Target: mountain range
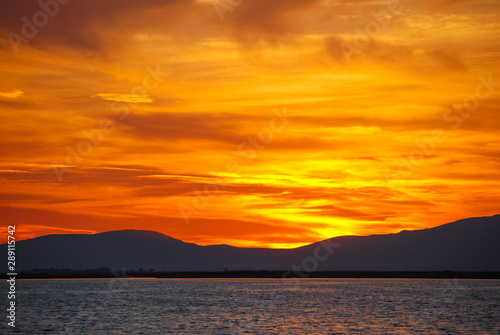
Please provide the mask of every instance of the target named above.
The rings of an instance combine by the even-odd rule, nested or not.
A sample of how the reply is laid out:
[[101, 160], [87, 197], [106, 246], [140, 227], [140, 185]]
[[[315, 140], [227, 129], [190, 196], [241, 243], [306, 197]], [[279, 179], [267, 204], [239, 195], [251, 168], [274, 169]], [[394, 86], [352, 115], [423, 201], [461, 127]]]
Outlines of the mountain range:
[[[80, 234], [48, 235], [16, 242], [16, 267], [18, 272], [35, 269], [72, 269], [77, 270], [102, 268], [136, 270], [140, 268], [158, 271], [208, 271], [239, 270], [358, 271], [500, 271], [500, 214], [496, 216], [469, 218], [427, 229], [410, 231], [405, 230], [395, 234], [363, 236], [341, 236], [293, 249], [243, 248], [226, 245], [202, 246], [182, 241], [154, 231], [138, 230], [127, 230], [113, 231], [95, 234]], [[7, 255], [7, 244], [2, 244], [0, 248], [2, 254]]]

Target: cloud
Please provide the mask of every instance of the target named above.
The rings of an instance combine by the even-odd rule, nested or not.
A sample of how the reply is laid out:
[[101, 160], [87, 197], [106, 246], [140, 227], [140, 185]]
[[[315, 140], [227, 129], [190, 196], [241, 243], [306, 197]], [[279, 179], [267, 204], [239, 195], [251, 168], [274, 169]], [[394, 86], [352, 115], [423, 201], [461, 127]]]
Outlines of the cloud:
[[[140, 30], [152, 32], [156, 30], [158, 26], [162, 27], [169, 26], [181, 19], [177, 14], [181, 7], [185, 13], [193, 1], [167, 0], [146, 0], [142, 1], [122, 0], [118, 2], [110, 0], [89, 0], [84, 2], [74, 1], [50, 9], [55, 15], [48, 18], [48, 23], [38, 28], [33, 26], [37, 32], [33, 38], [29, 38], [29, 44], [42, 49], [51, 49], [52, 45], [64, 46], [69, 48], [107, 56], [111, 56], [109, 48], [122, 49], [131, 41], [132, 34]], [[0, 29], [4, 34], [13, 33], [23, 37], [23, 17], [33, 24], [35, 14], [43, 11], [38, 2], [9, 2], [8, 8], [0, 10]]]
[[101, 98], [104, 100], [131, 103], [135, 104], [136, 103], [152, 103], [153, 99], [149, 97], [141, 95], [135, 94], [128, 94], [108, 93], [99, 93], [94, 96], [91, 97], [96, 97]]
[[[148, 216], [126, 217], [104, 217], [91, 215], [71, 213], [71, 214], [39, 209], [0, 207], [0, 212], [6, 224], [13, 223], [20, 227], [27, 227], [26, 234], [19, 234], [19, 239], [30, 238], [34, 235], [44, 235], [54, 233], [94, 233], [114, 230], [133, 229], [154, 230], [187, 242], [195, 242], [206, 245], [227, 243], [232, 240], [237, 241], [248, 240], [250, 244], [263, 246], [270, 245], [293, 243], [303, 244], [308, 241], [312, 243], [318, 241], [319, 237], [304, 228], [296, 227], [285, 227], [276, 223], [275, 224], [248, 220], [228, 220], [199, 218], [193, 219], [191, 225], [185, 225], [181, 218]], [[65, 222], [64, 227], [59, 227], [53, 222]], [[264, 241], [260, 240], [259, 236], [265, 236]], [[301, 241], [297, 236], [304, 236]], [[17, 228], [20, 232], [24, 229]]]
[[234, 12], [226, 15], [228, 24], [231, 26], [232, 34], [242, 43], [248, 45], [264, 41], [274, 44], [281, 42], [287, 37], [300, 32], [300, 26], [291, 16], [294, 14], [302, 14], [309, 9], [314, 7], [320, 3], [320, 0], [279, 0], [273, 1], [257, 0], [251, 1], [242, 1], [240, 5], [235, 8]]
[[411, 70], [416, 71], [420, 71], [426, 67], [430, 67], [434, 69], [446, 69], [450, 71], [462, 71], [466, 70], [466, 66], [459, 56], [459, 53], [451, 48], [445, 49], [431, 49], [427, 46], [420, 45], [396, 44], [371, 37], [361, 46], [357, 43], [355, 39], [344, 39], [339, 36], [331, 35], [326, 40], [326, 49], [327, 53], [336, 63], [348, 66], [351, 62], [356, 63], [365, 59], [369, 59], [378, 63], [390, 65], [393, 64], [399, 67], [402, 65]]
[[193, 139], [228, 142], [237, 145], [244, 140], [244, 136], [237, 134], [246, 120], [251, 119], [238, 114], [220, 113], [215, 114], [203, 113], [179, 113], [166, 111], [162, 113], [134, 114], [121, 122], [128, 133], [138, 137], [147, 138], [157, 137], [167, 140], [176, 139], [176, 140]]
[[488, 0], [426, 0], [420, 4], [415, 5], [422, 10], [427, 10], [439, 12], [448, 11], [455, 9], [458, 9], [466, 7], [469, 9], [483, 9], [488, 7], [492, 2]]
[[384, 221], [392, 215], [380, 215], [380, 213], [375, 214], [369, 213], [354, 209], [343, 208], [338, 206], [332, 205], [322, 205], [320, 206], [309, 207], [306, 209], [318, 210], [320, 215], [335, 217], [343, 217], [357, 220], [372, 221]]
[[2, 97], [6, 98], [15, 99], [17, 98], [24, 93], [24, 92], [18, 89], [12, 92], [0, 92], [0, 98]]

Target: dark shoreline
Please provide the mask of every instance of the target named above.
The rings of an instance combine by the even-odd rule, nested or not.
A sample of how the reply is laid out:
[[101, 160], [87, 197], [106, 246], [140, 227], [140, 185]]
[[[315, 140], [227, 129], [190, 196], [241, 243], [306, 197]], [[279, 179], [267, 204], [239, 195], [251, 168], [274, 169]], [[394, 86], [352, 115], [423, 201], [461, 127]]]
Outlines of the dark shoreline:
[[[60, 279], [125, 278], [173, 278], [186, 279], [221, 278], [225, 279], [238, 278], [267, 278], [271, 279], [288, 278], [349, 278], [360, 279], [364, 278], [381, 279], [387, 278], [406, 279], [500, 279], [500, 272], [474, 272], [452, 271], [332, 271], [300, 272], [296, 273], [287, 271], [231, 271], [209, 272], [157, 272], [119, 271], [87, 271], [56, 270], [52, 271], [43, 271], [20, 273], [16, 274], [16, 279]], [[11, 277], [6, 274], [2, 274], [0, 279], [8, 279]]]

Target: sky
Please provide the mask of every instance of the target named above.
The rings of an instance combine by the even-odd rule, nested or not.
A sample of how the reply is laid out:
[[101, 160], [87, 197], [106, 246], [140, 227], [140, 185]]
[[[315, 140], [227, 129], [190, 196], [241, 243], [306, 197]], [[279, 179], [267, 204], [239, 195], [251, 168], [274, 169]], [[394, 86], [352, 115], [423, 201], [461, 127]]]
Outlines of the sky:
[[15, 225], [17, 240], [50, 234], [91, 233], [125, 229], [154, 230], [182, 240], [202, 245], [227, 244], [244, 247], [290, 248], [341, 235], [372, 235], [427, 228], [464, 218], [500, 214], [500, 116], [500, 0], [383, 0], [169, 0], [85, 0], [47, 0], [27, 2], [0, 0], [0, 208], [2, 244], [8, 225]]

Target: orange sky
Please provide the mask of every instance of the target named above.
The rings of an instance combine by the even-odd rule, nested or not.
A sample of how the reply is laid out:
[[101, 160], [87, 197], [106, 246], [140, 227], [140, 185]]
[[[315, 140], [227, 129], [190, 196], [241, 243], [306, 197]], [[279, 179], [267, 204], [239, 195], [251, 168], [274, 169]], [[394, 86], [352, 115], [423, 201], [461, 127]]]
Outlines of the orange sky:
[[36, 2], [3, 2], [0, 14], [0, 133], [0, 210], [3, 238], [8, 224], [16, 224], [18, 239], [56, 233], [89, 233], [132, 228], [154, 230], [192, 243], [248, 246], [293, 247], [344, 234], [364, 235], [430, 227], [467, 217], [499, 214], [500, 189], [500, 116], [500, 0], [381, 1], [375, 0], [257, 0], [133, 1], [73, 0], [66, 4], [48, 0], [46, 11]]

